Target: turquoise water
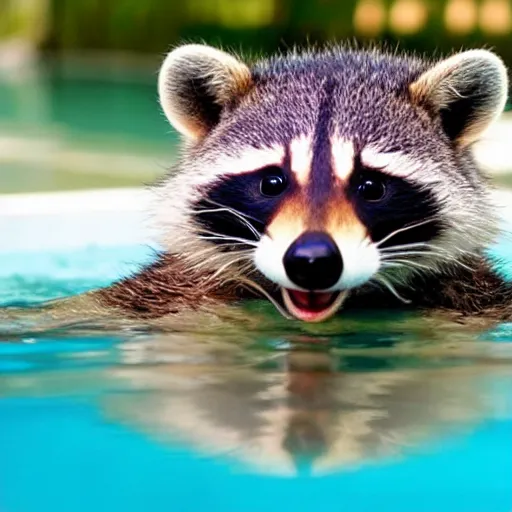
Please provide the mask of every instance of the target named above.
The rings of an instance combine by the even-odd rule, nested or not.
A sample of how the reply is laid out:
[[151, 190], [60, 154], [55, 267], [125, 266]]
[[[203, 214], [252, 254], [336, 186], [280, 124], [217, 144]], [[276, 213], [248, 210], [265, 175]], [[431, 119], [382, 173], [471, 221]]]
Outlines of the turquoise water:
[[[255, 309], [269, 320], [265, 327], [252, 332], [244, 328], [220, 335], [213, 332], [156, 332], [139, 325], [113, 329], [96, 326], [59, 327], [44, 331], [16, 331], [8, 319], [0, 320], [0, 512], [120, 510], [226, 511], [297, 510], [508, 512], [512, 506], [512, 323], [485, 330], [418, 323], [414, 318], [397, 315], [348, 316], [339, 322], [312, 327], [283, 322], [264, 303]], [[0, 304], [31, 307], [43, 300], [69, 295], [108, 283], [152, 258], [152, 250], [140, 247], [90, 248], [79, 251], [42, 254], [0, 254]], [[505, 257], [512, 249], [503, 242], [495, 252]]]

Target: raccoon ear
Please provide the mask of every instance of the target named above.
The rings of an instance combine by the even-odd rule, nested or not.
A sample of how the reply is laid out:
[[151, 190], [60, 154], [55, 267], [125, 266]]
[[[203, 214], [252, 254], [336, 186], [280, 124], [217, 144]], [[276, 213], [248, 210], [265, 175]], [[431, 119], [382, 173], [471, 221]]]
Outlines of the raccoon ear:
[[252, 82], [251, 73], [248, 67], [234, 57], [222, 51], [206, 45], [193, 44], [179, 47], [168, 54], [163, 63], [159, 73], [158, 84], [159, 99], [164, 112], [172, 126], [182, 134], [192, 139], [198, 139], [204, 136], [218, 123], [222, 110], [248, 91]]
[[484, 50], [469, 50], [455, 55], [440, 62], [422, 74], [410, 87], [410, 93], [415, 101], [433, 109], [440, 116], [444, 130], [448, 136], [462, 146], [466, 146], [478, 139], [481, 134], [502, 112], [506, 102], [508, 86], [507, 71], [501, 59], [491, 52]]

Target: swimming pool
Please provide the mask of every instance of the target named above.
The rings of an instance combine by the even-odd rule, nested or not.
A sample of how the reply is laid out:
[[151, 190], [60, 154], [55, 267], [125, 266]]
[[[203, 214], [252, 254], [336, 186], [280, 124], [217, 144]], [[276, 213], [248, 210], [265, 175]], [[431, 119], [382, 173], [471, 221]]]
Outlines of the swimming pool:
[[[512, 511], [512, 325], [506, 324], [485, 332], [411, 324], [402, 317], [348, 317], [341, 332], [328, 326], [283, 328], [269, 307], [260, 306], [274, 327], [254, 333], [242, 331], [223, 334], [151, 332], [140, 326], [114, 330], [80, 327], [24, 332], [0, 320], [0, 512], [170, 509], [178, 511], [344, 510], [357, 511]], [[25, 306], [107, 284], [153, 256], [143, 217], [148, 195], [140, 190], [117, 190], [56, 196], [51, 194], [0, 199], [0, 305]], [[509, 194], [499, 195], [506, 223], [512, 219]], [[512, 245], [505, 237], [494, 252], [503, 257], [512, 255]]]

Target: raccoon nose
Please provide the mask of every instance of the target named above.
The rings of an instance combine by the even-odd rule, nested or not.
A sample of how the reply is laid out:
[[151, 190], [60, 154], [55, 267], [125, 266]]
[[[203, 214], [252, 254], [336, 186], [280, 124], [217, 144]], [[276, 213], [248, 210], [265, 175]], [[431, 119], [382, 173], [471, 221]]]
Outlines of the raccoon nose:
[[307, 290], [320, 290], [328, 288], [334, 285], [339, 279], [342, 273], [343, 267], [343, 261], [339, 250], [335, 242], [328, 234], [320, 232], [306, 232], [296, 239], [288, 249], [284, 256], [283, 261], [286, 273], [289, 279], [295, 284]]

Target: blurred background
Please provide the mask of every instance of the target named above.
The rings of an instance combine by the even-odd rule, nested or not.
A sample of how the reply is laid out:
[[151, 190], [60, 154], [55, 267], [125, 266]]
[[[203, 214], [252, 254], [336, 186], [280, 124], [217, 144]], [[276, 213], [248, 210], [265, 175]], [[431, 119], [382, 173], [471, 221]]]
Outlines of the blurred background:
[[[499, 53], [508, 65], [512, 67], [512, 0], [0, 0], [0, 193], [8, 193], [138, 186], [152, 181], [173, 163], [178, 137], [167, 124], [157, 105], [156, 74], [163, 55], [172, 46], [180, 42], [201, 41], [224, 46], [251, 56], [262, 55], [297, 44], [351, 40], [384, 42], [389, 46], [433, 54], [471, 47], [488, 47]], [[512, 160], [507, 154], [507, 144], [512, 138], [512, 113], [507, 113], [476, 149], [477, 157], [501, 184], [512, 184]]]

